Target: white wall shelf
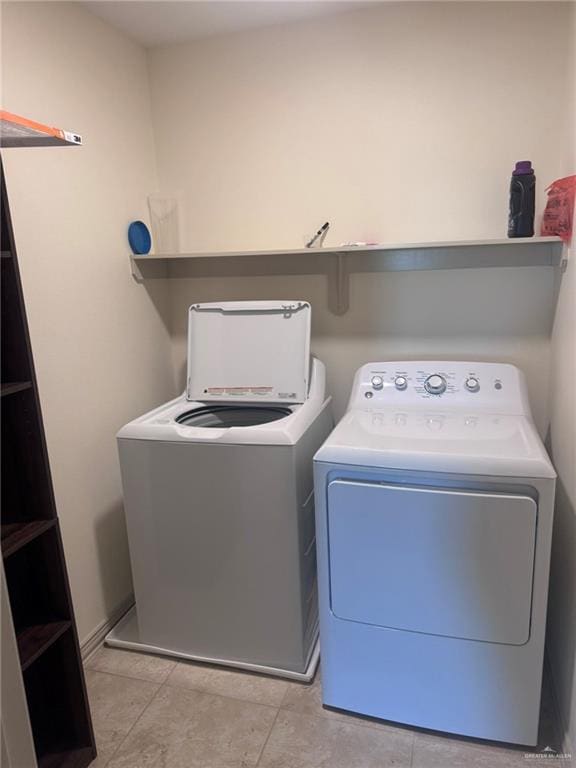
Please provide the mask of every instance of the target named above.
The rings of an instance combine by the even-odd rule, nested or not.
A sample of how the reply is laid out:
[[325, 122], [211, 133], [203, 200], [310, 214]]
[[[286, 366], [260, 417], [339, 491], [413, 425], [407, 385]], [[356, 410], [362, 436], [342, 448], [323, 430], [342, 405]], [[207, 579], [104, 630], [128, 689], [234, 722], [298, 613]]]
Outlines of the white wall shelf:
[[287, 250], [211, 252], [135, 255], [130, 256], [133, 277], [140, 282], [148, 279], [217, 276], [221, 277], [267, 275], [326, 274], [328, 278], [330, 308], [336, 315], [344, 314], [348, 308], [349, 273], [354, 272], [369, 272], [480, 268], [545, 266], [556, 267], [562, 264], [563, 244], [559, 237], [535, 237], [529, 238], [390, 244], [356, 247], [330, 247], [315, 249], [304, 248]]

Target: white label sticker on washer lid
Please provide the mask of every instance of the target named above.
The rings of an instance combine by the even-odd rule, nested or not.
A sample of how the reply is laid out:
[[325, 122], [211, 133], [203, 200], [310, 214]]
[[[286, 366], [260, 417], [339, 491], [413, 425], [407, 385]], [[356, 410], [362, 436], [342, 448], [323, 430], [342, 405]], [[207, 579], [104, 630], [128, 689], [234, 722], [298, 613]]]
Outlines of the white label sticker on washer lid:
[[304, 301], [266, 301], [262, 302], [229, 302], [191, 305], [189, 312], [188, 339], [188, 379], [187, 396], [189, 400], [242, 400], [248, 402], [268, 401], [297, 403], [304, 402], [308, 395], [310, 340], [310, 305]]
[[224, 395], [232, 397], [239, 397], [251, 394], [269, 399], [273, 393], [273, 387], [265, 387], [239, 386], [237, 387], [211, 387], [205, 388], [205, 394], [211, 397], [223, 397]]

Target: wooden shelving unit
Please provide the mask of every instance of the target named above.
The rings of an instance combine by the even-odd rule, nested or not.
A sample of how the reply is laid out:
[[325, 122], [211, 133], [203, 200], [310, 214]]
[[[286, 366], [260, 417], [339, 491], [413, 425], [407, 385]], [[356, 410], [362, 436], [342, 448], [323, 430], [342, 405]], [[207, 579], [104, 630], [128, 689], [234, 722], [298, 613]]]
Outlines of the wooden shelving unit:
[[2, 523], [1, 530], [1, 540], [2, 554], [4, 558], [8, 557], [55, 525], [55, 519], [45, 520], [15, 523]]
[[1, 350], [2, 375], [1, 386], [2, 426], [2, 500], [1, 538], [4, 572], [37, 762], [40, 768], [84, 768], [96, 757], [96, 751], [60, 532], [56, 510], [30, 343], [3, 170], [1, 181], [2, 327]]
[[66, 621], [50, 622], [24, 628], [17, 636], [17, 640], [21, 661], [21, 667], [23, 671], [27, 669], [31, 663], [41, 656], [43, 652], [53, 644], [62, 634], [70, 629], [71, 625], [71, 621]]
[[22, 382], [1, 383], [1, 395], [2, 397], [29, 389], [32, 387], [32, 383], [30, 381]]
[[535, 237], [529, 238], [382, 244], [356, 247], [350, 246], [260, 251], [241, 251], [130, 255], [132, 275], [138, 282], [158, 278], [325, 274], [328, 280], [328, 304], [334, 314], [341, 315], [347, 311], [349, 300], [349, 275], [353, 273], [492, 268], [545, 267], [557, 267], [562, 264], [563, 244], [559, 237]]

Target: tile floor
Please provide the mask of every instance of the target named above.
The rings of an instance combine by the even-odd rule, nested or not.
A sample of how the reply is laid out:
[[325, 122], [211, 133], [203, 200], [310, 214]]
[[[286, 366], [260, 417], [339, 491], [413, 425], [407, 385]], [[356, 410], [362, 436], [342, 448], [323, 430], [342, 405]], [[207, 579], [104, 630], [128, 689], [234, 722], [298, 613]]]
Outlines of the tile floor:
[[[322, 709], [319, 675], [308, 685], [219, 668], [182, 662], [110, 648], [100, 648], [86, 663], [86, 674], [99, 755], [92, 768], [289, 768], [454, 768], [513, 768], [542, 762], [527, 760], [524, 749], [441, 735]], [[540, 748], [549, 745], [560, 750], [549, 689], [546, 685], [542, 713]], [[566, 760], [553, 762], [563, 767], [571, 763]]]

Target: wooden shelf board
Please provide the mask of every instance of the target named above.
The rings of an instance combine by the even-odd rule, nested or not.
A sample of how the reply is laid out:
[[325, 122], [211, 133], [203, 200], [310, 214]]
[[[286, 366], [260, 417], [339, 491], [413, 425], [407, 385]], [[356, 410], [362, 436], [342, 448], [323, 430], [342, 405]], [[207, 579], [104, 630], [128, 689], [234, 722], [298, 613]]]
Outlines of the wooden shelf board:
[[54, 751], [41, 756], [38, 761], [38, 768], [84, 768], [90, 764], [96, 756], [96, 750], [92, 747], [78, 747], [80, 748], [63, 749], [58, 751]]
[[138, 262], [143, 262], [153, 260], [168, 261], [242, 257], [250, 257], [265, 256], [269, 257], [286, 256], [309, 256], [323, 254], [335, 254], [358, 255], [373, 253], [383, 253], [393, 251], [414, 251], [489, 248], [503, 248], [515, 250], [524, 246], [540, 246], [563, 245], [560, 237], [533, 237], [531, 238], [510, 238], [458, 241], [447, 241], [411, 243], [395, 243], [360, 246], [340, 246], [334, 247], [285, 249], [275, 250], [171, 253], [166, 253], [139, 255], [132, 255], [132, 259]]
[[20, 654], [21, 666], [22, 670], [25, 670], [37, 659], [72, 626], [72, 622], [68, 620], [40, 624], [24, 628], [17, 633], [17, 642]]
[[[530, 238], [387, 244], [353, 247], [349, 246], [306, 249], [182, 253], [137, 255], [130, 256], [133, 276], [138, 280], [167, 277], [198, 276], [310, 274], [323, 274], [337, 267], [339, 271], [357, 272], [413, 271], [476, 268], [546, 266], [561, 265], [563, 244], [559, 237], [536, 237]], [[192, 270], [192, 275], [182, 272], [182, 268]]]
[[368, 273], [490, 268], [558, 267], [563, 264], [563, 243], [559, 237], [534, 237], [412, 243], [395, 243], [364, 246], [343, 246], [305, 249], [183, 253], [136, 255], [130, 256], [132, 274], [137, 283], [150, 279], [204, 277], [220, 278], [233, 276], [326, 275], [328, 279], [328, 306], [334, 314], [341, 315], [347, 311], [349, 303], [349, 273]]
[[32, 385], [32, 381], [24, 381], [20, 382], [1, 383], [1, 396], [3, 397], [23, 391], [30, 389]]
[[1, 544], [3, 557], [6, 558], [18, 551], [21, 548], [45, 532], [55, 526], [56, 519], [11, 523], [3, 523], [1, 526]]

